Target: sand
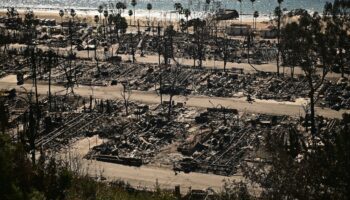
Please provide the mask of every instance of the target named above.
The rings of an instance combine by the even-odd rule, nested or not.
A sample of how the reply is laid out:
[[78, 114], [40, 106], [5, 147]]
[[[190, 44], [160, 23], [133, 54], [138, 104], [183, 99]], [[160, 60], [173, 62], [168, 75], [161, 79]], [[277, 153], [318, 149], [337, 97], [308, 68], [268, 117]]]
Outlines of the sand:
[[[66, 13], [62, 20], [59, 14], [59, 10], [48, 10], [34, 9], [34, 13], [38, 18], [47, 19], [54, 19], [58, 22], [65, 21], [69, 20], [70, 16]], [[87, 12], [81, 11], [77, 11], [77, 16], [76, 14], [75, 20], [80, 20], [78, 21], [86, 22], [91, 24], [95, 24], [94, 20], [94, 16], [96, 15], [100, 16], [97, 11], [91, 11]], [[127, 10], [121, 15], [126, 18], [129, 25], [137, 25], [138, 20], [141, 26], [148, 26], [148, 16], [141, 16], [136, 13], [135, 20], [133, 15], [131, 18], [127, 15]], [[177, 14], [173, 14], [173, 18], [161, 18], [153, 16], [150, 21], [154, 24], [155, 27], [159, 22], [161, 26], [172, 24], [176, 27], [178, 20]], [[257, 29], [265, 29], [272, 24], [265, 18], [258, 18], [256, 23]], [[222, 26], [228, 26], [233, 23], [240, 24], [240, 18], [235, 20], [220, 21]], [[253, 18], [243, 18], [242, 21], [243, 24], [253, 25]], [[22, 18], [24, 16], [25, 10], [21, 9], [17, 10]], [[0, 10], [0, 16], [6, 15], [6, 10], [2, 9], [4, 10]], [[102, 14], [100, 23], [103, 23], [104, 18]]]

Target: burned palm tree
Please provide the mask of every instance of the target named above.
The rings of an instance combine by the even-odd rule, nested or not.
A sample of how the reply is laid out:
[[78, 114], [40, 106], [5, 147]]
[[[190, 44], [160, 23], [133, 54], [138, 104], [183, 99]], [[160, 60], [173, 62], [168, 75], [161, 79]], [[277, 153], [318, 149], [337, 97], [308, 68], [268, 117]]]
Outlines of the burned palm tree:
[[25, 13], [25, 17], [24, 22], [25, 25], [27, 30], [26, 35], [27, 33], [29, 37], [27, 37], [28, 44], [28, 48], [30, 44], [31, 45], [35, 36], [36, 30], [36, 25], [38, 25], [38, 21], [35, 18], [34, 12], [33, 11], [28, 9]]
[[151, 17], [150, 16], [150, 12], [152, 9], [152, 4], [150, 3], [147, 4], [147, 9], [149, 13], [148, 24], [150, 26]]
[[51, 85], [51, 77], [53, 64], [55, 60], [54, 58], [57, 56], [53, 50], [51, 48], [50, 50], [46, 52], [47, 64], [47, 69], [49, 73], [49, 82], [48, 95], [49, 107], [49, 111], [53, 110], [52, 109], [52, 102]]
[[63, 21], [64, 11], [62, 8], [59, 12], [59, 16], [61, 17], [61, 30], [63, 34]]
[[105, 9], [103, 13], [104, 17], [103, 21], [104, 31], [104, 38], [107, 39], [106, 36], [106, 25], [107, 23], [108, 11], [106, 10]]
[[130, 18], [130, 23], [129, 23], [131, 26], [131, 18], [133, 14], [134, 14], [132, 10], [130, 10], [129, 9], [128, 14]]
[[127, 29], [128, 25], [128, 24], [125, 18], [123, 17], [119, 14], [115, 15], [113, 21], [115, 26], [115, 30], [117, 34], [117, 38], [119, 41], [119, 32], [121, 33], [125, 33]]
[[132, 0], [131, 2], [132, 8], [133, 6], [134, 20], [134, 26], [136, 24], [135, 15], [136, 15], [135, 8], [137, 4], [137, 1], [136, 0]]
[[178, 21], [180, 17], [180, 13], [181, 15], [183, 12], [183, 7], [181, 3], [175, 3], [174, 5], [174, 9], [177, 11], [178, 15]]
[[25, 18], [24, 22], [27, 29], [28, 38], [27, 39], [27, 54], [29, 62], [31, 65], [32, 74], [33, 84], [35, 88], [35, 93], [36, 103], [38, 107], [38, 99], [37, 80], [37, 58], [41, 56], [36, 54], [37, 53], [35, 45], [33, 45], [33, 41], [36, 37], [36, 26], [38, 25], [38, 21], [35, 17], [34, 12], [31, 10], [27, 10], [25, 14]]
[[69, 25], [68, 30], [69, 34], [70, 48], [70, 55], [74, 54], [73, 53], [73, 22], [70, 18], [68, 25]]
[[7, 8], [7, 10], [6, 14], [8, 18], [13, 18], [18, 17], [18, 13], [16, 9], [17, 8], [11, 7], [9, 8]]
[[188, 33], [188, 21], [189, 23], [188, 19], [191, 14], [191, 11], [188, 9], [184, 9], [183, 12], [185, 16], [186, 20], [186, 25], [187, 35]]
[[211, 2], [211, 0], [206, 0], [206, 4], [209, 5]]
[[71, 9], [70, 11], [70, 15], [72, 18], [74, 23], [74, 19], [76, 15], [76, 13], [75, 9]]
[[[254, 6], [255, 0], [250, 0], [252, 4], [252, 11], [256, 10], [255, 9]], [[252, 16], [253, 16], [253, 29], [254, 27], [254, 21], [255, 17], [254, 16], [254, 12]]]
[[253, 15], [254, 19], [255, 19], [255, 23], [253, 22], [255, 25], [254, 26], [255, 31], [257, 29], [256, 25], [257, 27], [257, 19], [259, 16], [259, 12], [257, 11], [255, 11]]
[[164, 32], [164, 43], [162, 49], [163, 49], [162, 53], [164, 58], [165, 65], [171, 64], [169, 62], [170, 59], [174, 59], [174, 52], [173, 41], [173, 37], [174, 37], [176, 32], [175, 31], [173, 26], [171, 25], [169, 26], [168, 26]]
[[118, 10], [118, 14], [120, 14], [121, 15], [123, 10], [127, 7], [126, 6], [123, 2], [117, 2], [116, 5], [116, 9]]
[[191, 24], [194, 28], [194, 34], [195, 40], [194, 38], [195, 48], [193, 48], [194, 67], [195, 67], [195, 60], [198, 59], [199, 61], [199, 66], [197, 67], [202, 67], [202, 62], [204, 58], [204, 47], [203, 43], [204, 33], [204, 29], [206, 25], [206, 21], [198, 18], [192, 20]]
[[240, 21], [241, 33], [242, 35], [242, 0], [237, 0], [240, 4], [240, 15], [239, 13], [240, 17]]
[[100, 18], [98, 15], [97, 15], [94, 16], [94, 22], [96, 23], [96, 27], [99, 22]]
[[112, 40], [112, 36], [111, 38], [112, 34], [112, 29], [113, 19], [115, 14], [113, 12], [111, 15], [110, 13], [107, 19], [107, 21], [109, 28], [109, 35], [111, 42]]
[[161, 92], [169, 95], [169, 99], [167, 115], [168, 121], [171, 121], [172, 117], [174, 104], [173, 100], [174, 96], [179, 95], [180, 93], [180, 86], [181, 72], [182, 68], [180, 67], [178, 63], [177, 62], [176, 66], [171, 67], [167, 68], [168, 74], [169, 72], [169, 79], [166, 81], [169, 83], [161, 88]]
[[229, 40], [227, 40], [227, 36], [225, 33], [224, 40], [222, 50], [223, 59], [224, 63], [224, 71], [226, 71], [227, 62], [230, 55], [229, 46]]
[[61, 25], [63, 22], [64, 10], [62, 8], [59, 12], [59, 15], [61, 19]]
[[275, 8], [274, 13], [277, 19], [277, 54], [276, 58], [277, 64], [277, 74], [279, 77], [280, 55], [281, 49], [280, 45], [281, 31], [281, 21], [283, 13], [281, 7], [281, 3], [282, 5], [283, 0], [277, 0], [279, 6]]
[[122, 5], [122, 8], [123, 14], [127, 8], [127, 6], [124, 2]]
[[[160, 96], [161, 104], [163, 103], [163, 94], [169, 94], [169, 93], [168, 89], [164, 87], [163, 72], [167, 70], [169, 68], [170, 64], [170, 59], [174, 59], [173, 50], [174, 52], [173, 45], [173, 38], [176, 32], [175, 31], [172, 25], [169, 26], [165, 29], [163, 38], [161, 38], [160, 34], [161, 28], [160, 30], [160, 26], [158, 23], [158, 39], [157, 44], [159, 59], [159, 66], [160, 70], [158, 78], [159, 82], [159, 92]], [[162, 55], [164, 60], [164, 70], [161, 66], [160, 59], [160, 55]]]
[[103, 5], [99, 5], [97, 10], [98, 10], [100, 16], [99, 17], [100, 20], [102, 18], [103, 8], [104, 10]]
[[70, 10], [70, 16], [73, 18], [69, 20], [69, 29], [70, 43], [71, 49], [70, 56], [74, 55], [73, 54], [73, 33], [74, 19], [76, 15], [76, 11], [73, 9]]

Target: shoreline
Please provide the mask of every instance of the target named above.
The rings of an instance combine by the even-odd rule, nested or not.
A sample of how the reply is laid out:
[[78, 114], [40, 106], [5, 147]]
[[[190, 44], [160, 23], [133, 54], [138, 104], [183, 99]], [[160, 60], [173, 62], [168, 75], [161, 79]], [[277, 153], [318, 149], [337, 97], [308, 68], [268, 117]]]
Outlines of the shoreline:
[[[177, 13], [173, 13], [169, 14], [164, 11], [157, 12], [159, 11], [154, 10], [150, 16], [151, 18], [151, 22], [159, 22], [163, 24], [172, 23], [177, 23], [181, 18], [184, 19], [183, 16], [179, 18]], [[31, 10], [33, 10], [35, 15], [39, 18], [55, 19], [59, 24], [61, 21], [59, 14], [59, 8], [46, 9], [48, 8], [35, 8]], [[77, 16], [76, 14], [76, 19], [85, 22], [92, 24], [95, 24], [94, 20], [94, 16], [96, 15], [100, 16], [100, 13], [98, 13], [97, 9], [91, 9], [86, 11], [82, 10], [76, 10]], [[136, 10], [135, 19], [140, 21], [140, 25], [147, 23], [149, 16], [147, 10]], [[268, 17], [258, 17], [257, 20], [257, 29], [265, 29], [272, 23]], [[242, 17], [242, 24], [253, 25], [253, 20], [252, 16], [247, 15]], [[127, 10], [121, 14], [125, 17], [129, 25], [135, 25], [134, 24], [134, 16], [131, 16], [131, 24], [130, 23], [130, 16], [128, 16]], [[239, 24], [241, 21], [241, 19], [239, 18], [232, 20], [220, 21], [220, 23], [227, 24]], [[65, 8], [65, 14], [62, 20], [69, 20], [69, 10]], [[6, 16], [6, 12], [7, 12], [6, 8], [0, 8], [0, 16]], [[26, 10], [25, 8], [17, 8], [20, 16], [23, 16]], [[189, 16], [189, 20], [199, 17], [201, 16]], [[101, 19], [104, 19], [103, 15]]]

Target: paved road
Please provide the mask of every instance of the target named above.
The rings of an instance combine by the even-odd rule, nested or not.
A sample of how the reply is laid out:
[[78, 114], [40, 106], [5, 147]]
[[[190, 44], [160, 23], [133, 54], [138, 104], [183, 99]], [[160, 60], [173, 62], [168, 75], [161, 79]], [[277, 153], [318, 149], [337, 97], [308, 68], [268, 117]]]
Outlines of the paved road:
[[[191, 96], [175, 96], [174, 99], [177, 102], [186, 102], [186, 106], [206, 108], [221, 105], [228, 108], [232, 108], [251, 113], [257, 113], [277, 115], [285, 115], [298, 117], [304, 115], [303, 111], [302, 102], [282, 102], [259, 100], [252, 103], [247, 102], [245, 99], [239, 98], [225, 98], [202, 96]], [[74, 89], [75, 93], [88, 98], [92, 93], [95, 98], [104, 99], [122, 99], [121, 93], [122, 89], [120, 86], [96, 87], [81, 86]], [[154, 91], [132, 91], [130, 100], [148, 104], [156, 104], [160, 102], [160, 98]], [[337, 111], [327, 108], [324, 109], [317, 107], [315, 112], [319, 115], [329, 118], [341, 118], [343, 113], [348, 111], [345, 110]], [[13, 88], [17, 88], [20, 92], [21, 88], [17, 86], [13, 79], [15, 78], [4, 77], [6, 78], [0, 79], [0, 89]], [[48, 93], [48, 84], [43, 83], [38, 86], [38, 93], [45, 95]], [[54, 85], [52, 88], [52, 93], [60, 93], [65, 94], [65, 87]], [[25, 84], [22, 86], [29, 90], [32, 88], [32, 84]], [[163, 100], [168, 100], [168, 96], [163, 96]]]

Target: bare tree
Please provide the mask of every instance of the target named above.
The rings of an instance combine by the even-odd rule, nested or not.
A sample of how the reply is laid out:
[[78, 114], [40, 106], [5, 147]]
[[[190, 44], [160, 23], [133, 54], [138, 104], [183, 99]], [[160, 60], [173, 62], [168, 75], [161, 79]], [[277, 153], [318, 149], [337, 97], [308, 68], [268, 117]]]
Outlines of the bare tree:
[[24, 87], [23, 90], [24, 88], [26, 95], [27, 93], [27, 98], [21, 97], [27, 104], [28, 106], [27, 110], [24, 113], [22, 117], [23, 128], [24, 136], [26, 137], [21, 137], [23, 141], [21, 142], [27, 146], [29, 146], [28, 150], [31, 155], [32, 163], [34, 166], [36, 162], [35, 156], [36, 148], [35, 142], [36, 144], [36, 140], [38, 137], [38, 130], [40, 118], [40, 115], [39, 106], [34, 103], [33, 100], [33, 92], [31, 91], [28, 92]]
[[123, 89], [121, 93], [121, 95], [124, 101], [125, 112], [126, 116], [129, 115], [129, 102], [131, 95], [131, 91], [129, 86], [129, 82], [127, 81], [122, 81], [121, 83], [123, 87]]
[[173, 97], [177, 94], [179, 93], [179, 83], [178, 81], [181, 70], [181, 68], [178, 64], [177, 66], [170, 68], [169, 82], [170, 84], [168, 88], [167, 89], [166, 93], [170, 94], [169, 95], [168, 113], [167, 118], [168, 116], [168, 121], [172, 120], [171, 119], [172, 113], [172, 109], [174, 105], [173, 102]]
[[57, 56], [53, 50], [51, 49], [45, 53], [46, 59], [47, 59], [46, 66], [47, 64], [46, 70], [49, 74], [49, 82], [48, 95], [49, 107], [49, 111], [51, 111], [52, 107], [52, 101], [51, 84], [51, 77], [53, 65], [55, 63]]
[[70, 94], [69, 93], [69, 88], [70, 90], [70, 91], [73, 95], [75, 94], [74, 91], [75, 80], [74, 79], [75, 68], [73, 68], [72, 63], [73, 62], [69, 59], [68, 63], [63, 63], [65, 64], [61, 65], [61, 68], [64, 72], [65, 77], [67, 82], [65, 86], [66, 88], [66, 95]]

